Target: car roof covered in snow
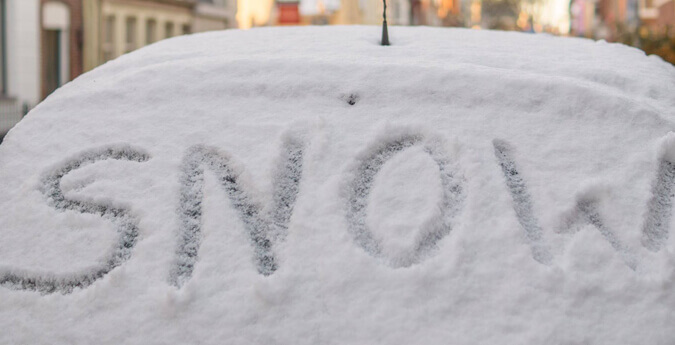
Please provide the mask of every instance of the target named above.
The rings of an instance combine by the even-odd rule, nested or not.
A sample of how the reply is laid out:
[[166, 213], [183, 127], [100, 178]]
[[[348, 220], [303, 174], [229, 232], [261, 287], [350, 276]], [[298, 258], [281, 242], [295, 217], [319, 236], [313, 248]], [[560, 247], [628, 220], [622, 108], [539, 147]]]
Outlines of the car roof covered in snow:
[[422, 344], [623, 343], [665, 344], [672, 340], [675, 302], [675, 271], [672, 209], [675, 183], [675, 67], [630, 47], [575, 38], [475, 30], [389, 27], [391, 46], [379, 46], [380, 27], [337, 27], [266, 28], [182, 36], [162, 41], [111, 61], [58, 89], [9, 132], [0, 149], [0, 329], [0, 343], [58, 343], [137, 344], [160, 343], [241, 344]]

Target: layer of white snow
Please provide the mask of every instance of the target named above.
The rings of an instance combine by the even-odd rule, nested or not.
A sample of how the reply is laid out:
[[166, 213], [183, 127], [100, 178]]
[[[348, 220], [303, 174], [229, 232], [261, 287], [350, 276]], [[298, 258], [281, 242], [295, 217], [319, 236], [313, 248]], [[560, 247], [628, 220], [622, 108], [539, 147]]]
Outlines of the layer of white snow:
[[672, 213], [675, 180], [675, 68], [632, 47], [580, 39], [458, 29], [390, 28], [391, 47], [378, 46], [380, 27], [306, 27], [217, 32], [168, 39], [114, 60], [57, 90], [7, 134], [0, 153], [0, 344], [672, 344], [675, 340], [675, 244]]

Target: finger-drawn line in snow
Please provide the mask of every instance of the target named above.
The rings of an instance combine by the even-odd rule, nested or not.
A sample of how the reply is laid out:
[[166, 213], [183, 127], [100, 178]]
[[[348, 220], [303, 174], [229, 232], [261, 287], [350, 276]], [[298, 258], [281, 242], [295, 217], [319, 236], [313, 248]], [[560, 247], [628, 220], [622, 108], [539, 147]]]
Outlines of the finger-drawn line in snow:
[[[532, 202], [524, 182], [518, 171], [509, 145], [504, 140], [494, 140], [493, 143], [497, 160], [502, 168], [508, 188], [513, 200], [513, 206], [521, 226], [525, 229], [527, 237], [531, 244], [534, 259], [545, 264], [550, 263], [551, 257], [542, 240], [542, 231], [532, 210]], [[675, 164], [664, 157], [660, 160], [658, 173], [652, 189], [652, 197], [648, 203], [642, 230], [643, 236], [642, 245], [652, 251], [657, 252], [664, 244], [668, 237], [670, 219], [672, 214], [673, 199], [675, 195]], [[612, 246], [630, 269], [636, 270], [638, 266], [638, 258], [629, 247], [623, 244], [615, 233], [608, 228], [597, 210], [597, 201], [590, 198], [581, 197], [578, 201], [573, 211], [566, 217], [564, 232], [570, 232], [581, 224], [590, 224], [597, 228], [602, 235]]]
[[[347, 219], [349, 231], [352, 235], [356, 243], [372, 256], [385, 260], [387, 264], [395, 268], [407, 267], [420, 262], [425, 258], [441, 239], [450, 233], [453, 218], [459, 213], [465, 198], [463, 180], [454, 170], [447, 158], [441, 153], [437, 145], [425, 142], [423, 135], [405, 135], [383, 142], [379, 142], [365, 155], [358, 159], [353, 179], [349, 184], [347, 200]], [[442, 199], [439, 205], [440, 211], [438, 218], [427, 222], [428, 226], [422, 229], [411, 251], [396, 258], [384, 258], [380, 241], [375, 238], [366, 223], [368, 200], [375, 179], [384, 164], [395, 155], [416, 145], [423, 145], [424, 150], [435, 162], [439, 170], [443, 191]]]
[[664, 245], [668, 239], [673, 203], [675, 196], [675, 163], [669, 161], [664, 157], [662, 157], [659, 166], [656, 180], [652, 188], [652, 197], [649, 201], [644, 223], [642, 243], [644, 247], [653, 252], [658, 252]]
[[575, 209], [568, 217], [566, 222], [566, 227], [561, 230], [570, 234], [575, 229], [579, 229], [578, 225], [585, 224], [593, 225], [611, 245], [630, 269], [636, 270], [638, 265], [638, 261], [636, 256], [631, 249], [622, 243], [615, 233], [608, 228], [604, 223], [597, 209], [597, 200], [581, 198], [577, 203]]
[[180, 289], [190, 278], [198, 259], [198, 252], [201, 241], [202, 209], [204, 194], [204, 166], [215, 174], [219, 182], [224, 188], [234, 208], [239, 214], [251, 241], [258, 270], [262, 275], [270, 275], [278, 268], [273, 251], [273, 244], [284, 239], [287, 233], [288, 225], [299, 190], [299, 185], [302, 174], [303, 162], [303, 143], [295, 138], [289, 138], [284, 142], [280, 165], [274, 178], [272, 214], [263, 214], [262, 206], [253, 200], [239, 180], [239, 172], [235, 170], [231, 157], [215, 148], [199, 145], [188, 149], [182, 164], [180, 176], [181, 189], [179, 211], [179, 239], [176, 262], [170, 276], [170, 283]]
[[533, 212], [531, 198], [528, 192], [524, 181], [519, 173], [514, 161], [511, 156], [511, 150], [505, 141], [497, 140], [493, 141], [495, 155], [505, 177], [507, 186], [512, 197], [514, 209], [518, 220], [525, 231], [526, 237], [529, 242], [534, 260], [546, 265], [550, 265], [552, 261], [552, 256], [548, 247], [544, 241], [543, 236], [543, 232], [536, 219]]
[[59, 292], [66, 294], [71, 292], [76, 288], [85, 288], [104, 276], [130, 258], [132, 249], [136, 243], [138, 235], [138, 221], [127, 208], [115, 207], [109, 204], [84, 201], [72, 199], [65, 196], [61, 188], [61, 181], [65, 175], [84, 166], [108, 159], [142, 162], [146, 161], [150, 158], [148, 154], [141, 150], [125, 146], [100, 149], [83, 153], [76, 158], [65, 163], [44, 176], [42, 180], [41, 191], [46, 197], [50, 205], [61, 212], [70, 211], [98, 215], [116, 224], [119, 235], [116, 246], [111, 254], [99, 267], [89, 271], [62, 276], [9, 272], [0, 272], [0, 285], [13, 289], [37, 291], [44, 294]]

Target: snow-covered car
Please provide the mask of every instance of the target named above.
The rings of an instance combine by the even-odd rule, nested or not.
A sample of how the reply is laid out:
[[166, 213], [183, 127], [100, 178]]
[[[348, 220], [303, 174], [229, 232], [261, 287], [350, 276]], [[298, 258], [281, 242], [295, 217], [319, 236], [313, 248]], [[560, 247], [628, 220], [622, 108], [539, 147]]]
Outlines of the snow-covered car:
[[9, 132], [0, 149], [0, 344], [672, 344], [675, 340], [675, 240], [671, 234], [675, 169], [675, 67], [623, 45], [572, 38], [458, 29], [390, 28], [391, 47], [379, 45], [379, 27], [305, 27], [216, 32], [168, 39], [113, 60], [59, 89]]

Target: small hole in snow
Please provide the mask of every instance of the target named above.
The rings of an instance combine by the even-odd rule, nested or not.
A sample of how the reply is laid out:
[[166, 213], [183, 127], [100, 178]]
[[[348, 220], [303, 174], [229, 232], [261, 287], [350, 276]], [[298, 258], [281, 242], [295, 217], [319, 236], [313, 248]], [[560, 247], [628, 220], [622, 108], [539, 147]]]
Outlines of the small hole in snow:
[[348, 103], [346, 104], [353, 105], [357, 103], [355, 102], [358, 102], [360, 98], [358, 94], [352, 93], [353, 94], [346, 95], [342, 95], [342, 99]]
[[349, 103], [349, 105], [353, 105], [357, 103], [359, 99], [359, 96], [354, 94], [350, 94], [352, 95], [349, 95], [349, 100], [347, 100], [347, 103]]

